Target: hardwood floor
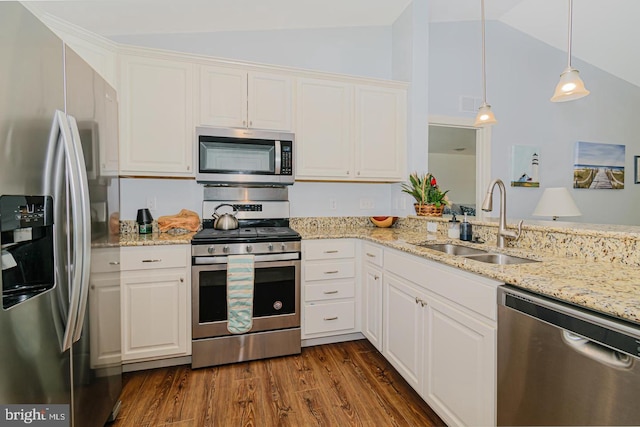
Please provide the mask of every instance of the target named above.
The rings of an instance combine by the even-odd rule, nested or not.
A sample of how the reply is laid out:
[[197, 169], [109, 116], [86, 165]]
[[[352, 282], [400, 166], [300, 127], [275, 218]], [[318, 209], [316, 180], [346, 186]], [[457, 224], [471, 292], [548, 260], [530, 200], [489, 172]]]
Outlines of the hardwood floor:
[[300, 355], [291, 356], [192, 370], [189, 365], [135, 372], [124, 374], [121, 412], [112, 427], [134, 426], [139, 427], [154, 426], [187, 427], [222, 426], [444, 426], [443, 422], [366, 339], [349, 342], [303, 348]]

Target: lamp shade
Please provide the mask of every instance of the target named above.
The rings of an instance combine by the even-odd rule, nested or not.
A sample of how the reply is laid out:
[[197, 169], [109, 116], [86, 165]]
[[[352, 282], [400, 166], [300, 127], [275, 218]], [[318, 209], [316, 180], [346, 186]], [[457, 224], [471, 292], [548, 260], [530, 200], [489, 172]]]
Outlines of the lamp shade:
[[551, 99], [552, 102], [562, 102], [574, 100], [587, 96], [590, 92], [585, 87], [584, 83], [579, 75], [579, 71], [573, 68], [569, 67], [564, 70], [556, 87], [553, 95]]
[[555, 188], [549, 188], [545, 189], [533, 213], [534, 216], [543, 216], [552, 217], [555, 221], [558, 217], [581, 216], [581, 212], [580, 212], [567, 188], [563, 187], [559, 187]]
[[491, 106], [487, 103], [483, 103], [480, 107], [477, 114], [474, 125], [475, 127], [483, 126], [492, 125], [497, 123], [494, 114], [491, 110]]

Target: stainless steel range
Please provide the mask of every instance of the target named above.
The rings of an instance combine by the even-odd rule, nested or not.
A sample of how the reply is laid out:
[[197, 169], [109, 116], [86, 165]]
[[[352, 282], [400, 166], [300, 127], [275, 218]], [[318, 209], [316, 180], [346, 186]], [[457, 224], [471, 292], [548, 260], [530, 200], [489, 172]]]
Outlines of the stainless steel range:
[[[289, 211], [288, 192], [286, 187], [243, 188], [239, 187], [205, 187], [205, 200], [203, 204], [203, 229], [192, 238], [192, 367], [195, 368], [300, 353], [301, 345], [300, 318], [300, 235], [289, 227]], [[253, 254], [254, 270], [252, 316], [252, 327], [247, 333], [233, 334], [228, 330], [227, 271], [227, 257], [241, 254]], [[223, 208], [238, 219], [239, 228], [228, 230], [214, 229], [215, 220], [214, 212], [219, 214]]]

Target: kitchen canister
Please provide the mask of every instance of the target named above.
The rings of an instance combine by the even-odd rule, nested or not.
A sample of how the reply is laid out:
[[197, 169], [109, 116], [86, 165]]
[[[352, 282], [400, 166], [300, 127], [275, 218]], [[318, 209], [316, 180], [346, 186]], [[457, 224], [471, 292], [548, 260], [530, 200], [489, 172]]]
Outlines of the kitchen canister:
[[137, 213], [137, 221], [139, 232], [139, 234], [148, 234], [152, 233], [153, 229], [153, 218], [148, 208], [139, 209]]

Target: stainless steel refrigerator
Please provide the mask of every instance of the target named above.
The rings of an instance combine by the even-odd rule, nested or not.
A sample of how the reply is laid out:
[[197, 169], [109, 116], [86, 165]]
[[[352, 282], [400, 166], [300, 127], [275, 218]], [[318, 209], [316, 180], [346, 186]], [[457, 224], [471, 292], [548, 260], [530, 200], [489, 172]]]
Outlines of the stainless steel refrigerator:
[[[102, 426], [118, 407], [121, 388], [121, 362], [119, 354], [120, 316], [119, 297], [109, 299], [111, 305], [101, 307], [89, 302], [96, 289], [91, 271], [91, 255], [108, 247], [112, 266], [118, 266], [117, 229], [119, 194], [116, 158], [117, 154], [117, 93], [85, 62], [18, 2], [0, 2], [0, 242], [2, 253], [2, 308], [0, 312], [0, 405], [68, 404], [72, 426]], [[107, 356], [95, 354], [106, 339], [113, 348]], [[119, 293], [119, 275], [116, 271], [111, 277], [114, 291]]]

